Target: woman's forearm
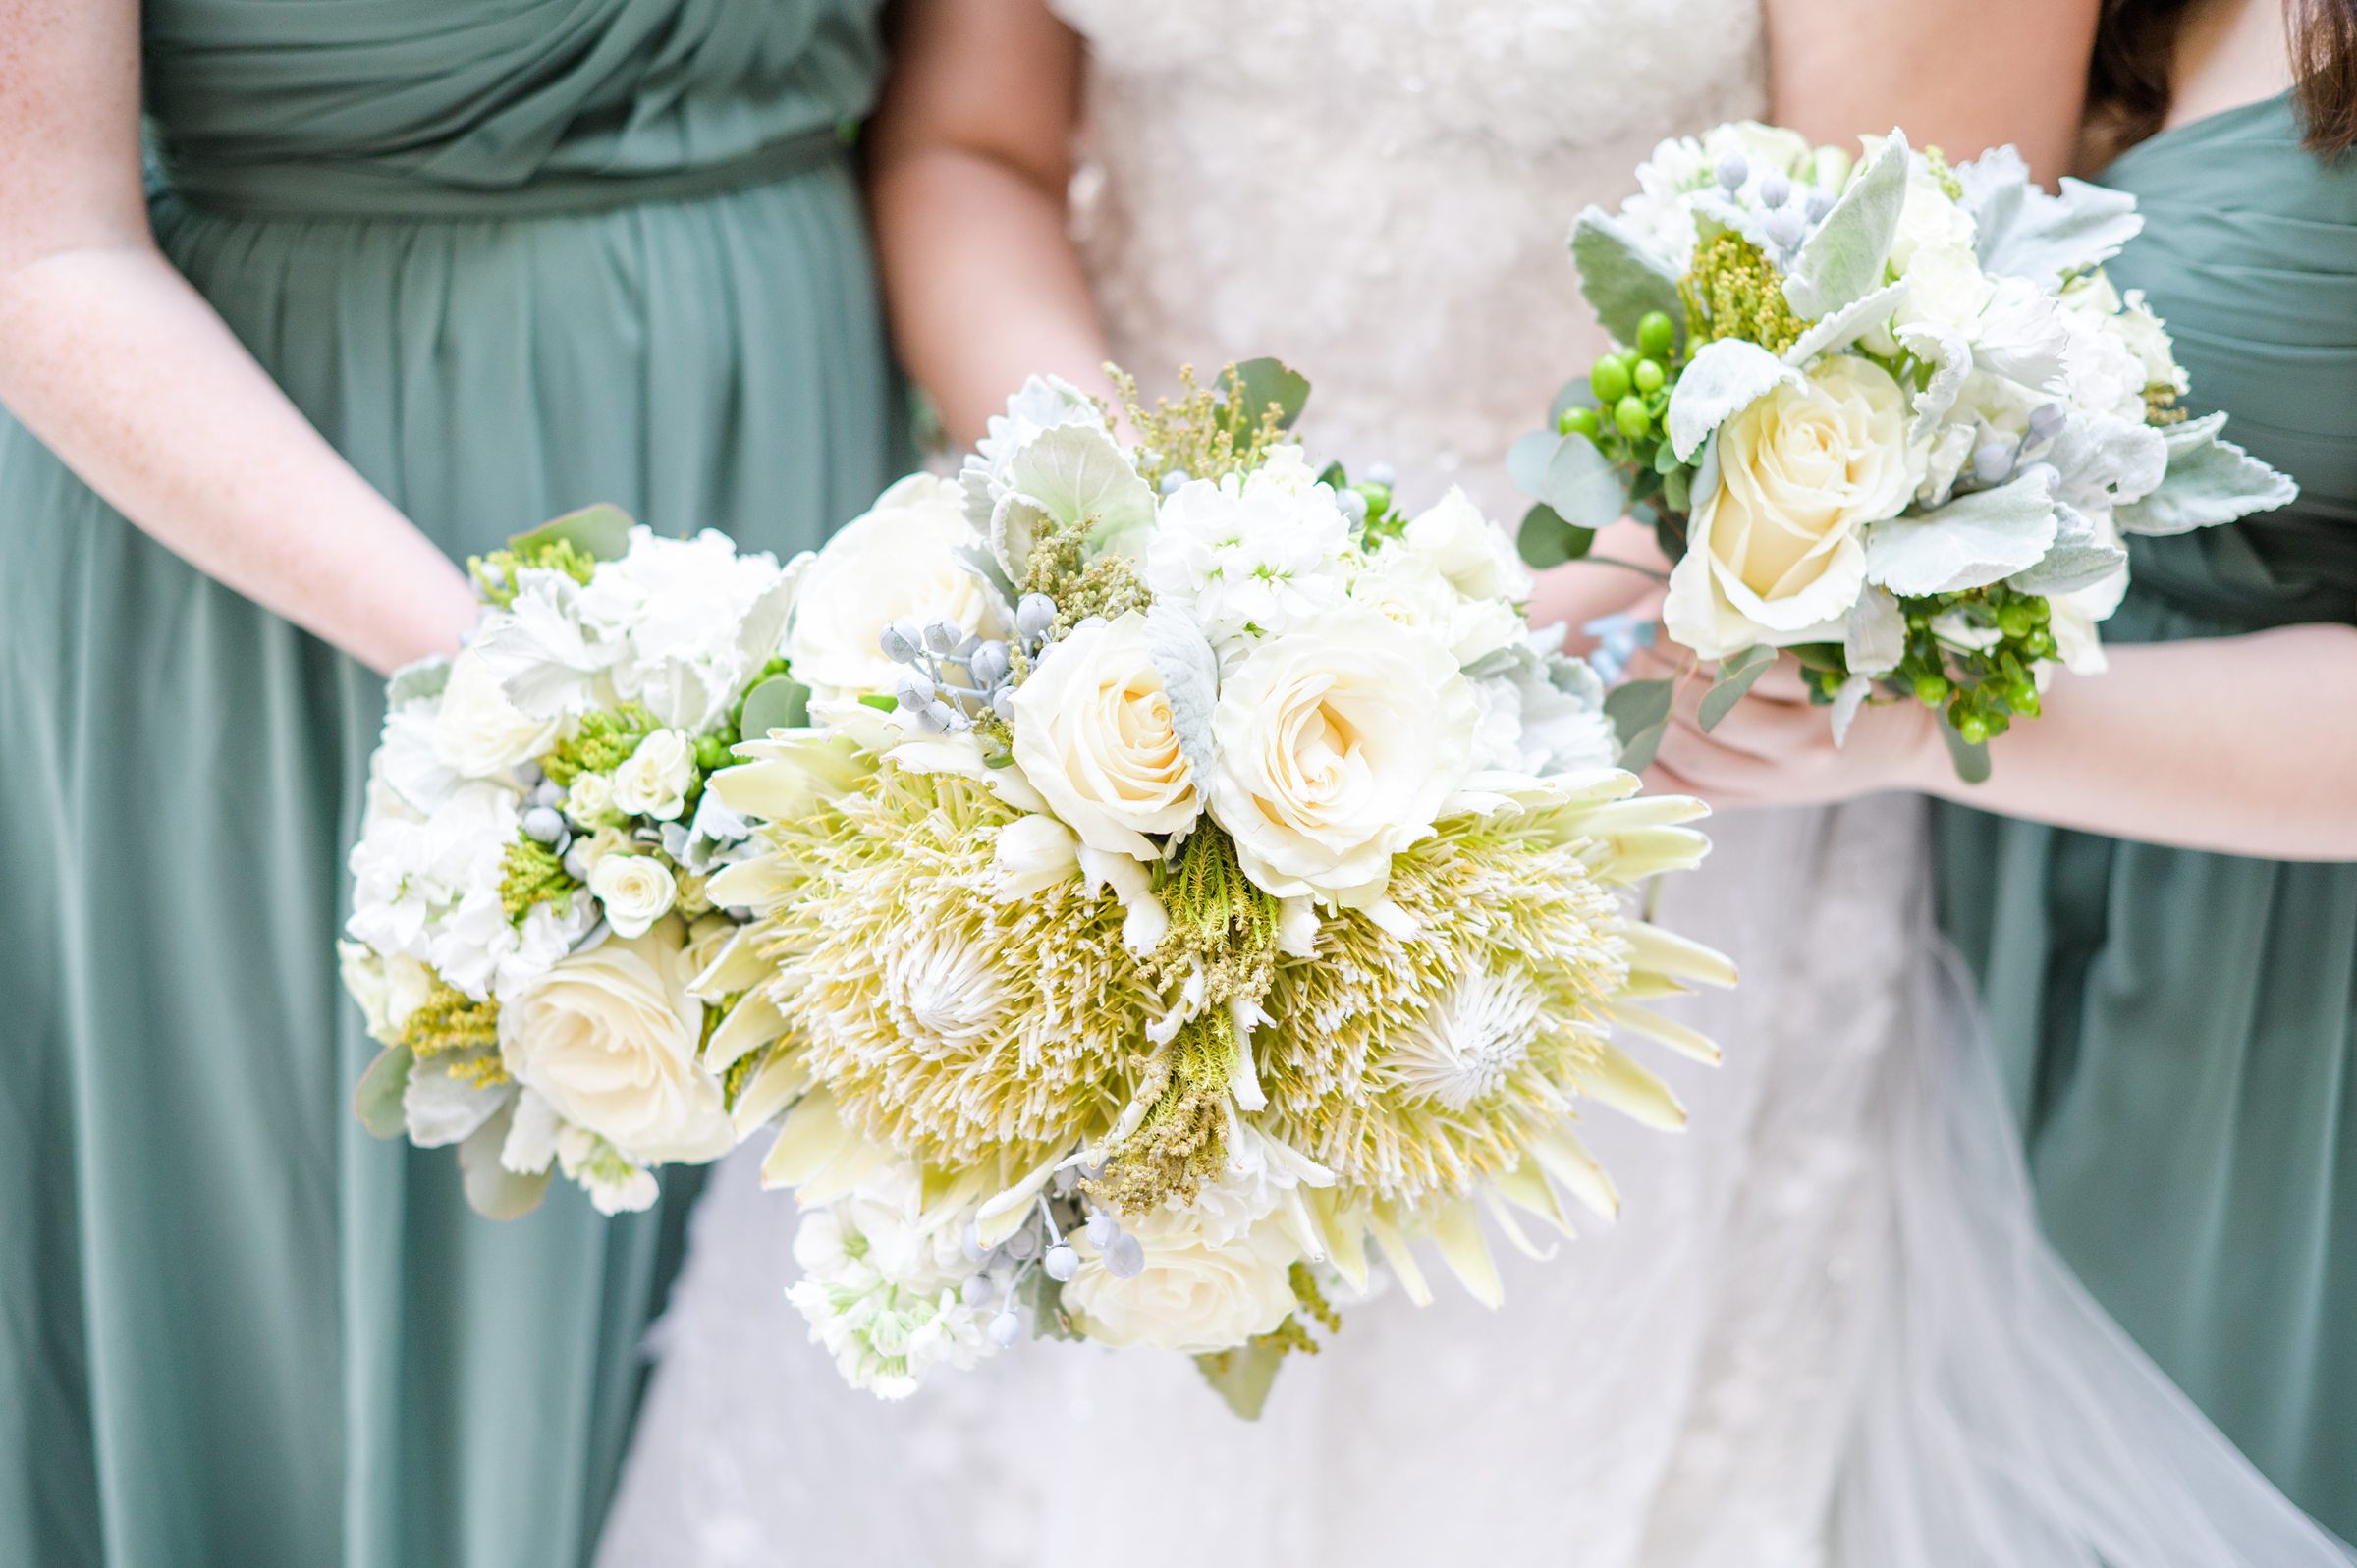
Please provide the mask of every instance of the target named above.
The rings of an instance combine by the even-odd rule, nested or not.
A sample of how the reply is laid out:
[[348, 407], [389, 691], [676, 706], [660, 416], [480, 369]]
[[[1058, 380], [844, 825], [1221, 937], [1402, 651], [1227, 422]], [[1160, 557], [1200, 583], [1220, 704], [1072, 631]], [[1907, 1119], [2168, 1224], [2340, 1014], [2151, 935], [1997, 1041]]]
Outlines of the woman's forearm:
[[1102, 369], [1109, 351], [1080, 264], [1068, 234], [1066, 194], [982, 152], [937, 143], [882, 160], [871, 177], [871, 193], [896, 346], [915, 379], [933, 397], [952, 441], [965, 445], [982, 434], [985, 422], [1029, 374], [1057, 374], [1102, 396], [1111, 393]]
[[1944, 756], [1926, 760], [1919, 783], [1933, 793], [1994, 811], [2110, 835], [2223, 852], [2291, 860], [2357, 860], [2357, 627], [2312, 623], [2235, 637], [2110, 647], [2110, 672], [2090, 679], [2059, 678], [2046, 698], [2044, 718], [2021, 724], [1992, 744], [1993, 778], [1978, 786], [1957, 782]]
[[0, 401], [123, 514], [194, 567], [381, 671], [455, 645], [475, 612], [464, 574], [347, 463], [303, 418], [197, 294], [147, 244], [59, 250], [22, 262], [0, 276]]

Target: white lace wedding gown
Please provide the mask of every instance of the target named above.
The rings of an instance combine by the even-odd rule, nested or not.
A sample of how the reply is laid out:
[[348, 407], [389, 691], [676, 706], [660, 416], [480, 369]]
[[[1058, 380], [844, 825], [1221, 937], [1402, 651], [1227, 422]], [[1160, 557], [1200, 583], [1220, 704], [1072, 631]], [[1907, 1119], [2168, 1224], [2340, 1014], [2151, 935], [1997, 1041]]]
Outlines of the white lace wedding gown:
[[[2335, 1558], [2175, 1553], [2170, 1531], [2207, 1543], [2176, 1502], [2120, 1496], [2103, 1533], [2078, 1528], [2070, 1482], [1987, 1463], [1990, 1448], [2037, 1467], [2049, 1410], [2021, 1392], [2095, 1354], [2131, 1363], [2136, 1420], [2204, 1430], [2032, 1246], [1993, 1087], [1969, 1149], [1922, 1108], [1950, 1089], [1924, 1019], [1919, 808], [1891, 797], [1841, 809], [1720, 818], [1708, 866], [1668, 889], [1665, 921], [1739, 957], [1741, 990], [1689, 1002], [1685, 1015], [1723, 1043], [1725, 1066], [1662, 1065], [1693, 1115], [1679, 1139], [1594, 1115], [1583, 1132], [1621, 1183], [1623, 1215], [1540, 1264], [1506, 1256], [1507, 1305], [1494, 1314], [1450, 1291], [1421, 1311], [1395, 1292], [1350, 1312], [1328, 1353], [1285, 1366], [1262, 1422], [1237, 1423], [1181, 1357], [1030, 1342], [891, 1405], [844, 1386], [786, 1300], [795, 1202], [757, 1189], [758, 1145], [721, 1166], [696, 1217], [690, 1261], [659, 1334], [660, 1366], [599, 1561], [607, 1568], [935, 1563], [969, 1568], [1448, 1564], [1779, 1568], [1841, 1558], [1862, 1568], [2095, 1563], [2098, 1544], [2124, 1568]], [[1518, 515], [1503, 453], [1598, 345], [1562, 244], [1581, 204], [1617, 201], [1658, 138], [1765, 110], [1763, 27], [1751, 0], [1061, 0], [1089, 42], [1094, 162], [1080, 189], [1084, 248], [1120, 358], [1142, 370], [1275, 352], [1314, 378], [1306, 438], [1354, 468], [1389, 461], [1411, 504], [1462, 482], [1500, 515]], [[2073, 1326], [2050, 1362], [1990, 1382], [1893, 1282], [1899, 1261], [1979, 1314], [1973, 1355], [2006, 1357], [2028, 1278]], [[2228, 1455], [2217, 1459], [2270, 1548], [2301, 1540], [2300, 1527]], [[2065, 1433], [2118, 1444], [2109, 1393]], [[1994, 1227], [1951, 1190], [1965, 1180], [1994, 1195]], [[1893, 1222], [1932, 1171], [1913, 1232]]]

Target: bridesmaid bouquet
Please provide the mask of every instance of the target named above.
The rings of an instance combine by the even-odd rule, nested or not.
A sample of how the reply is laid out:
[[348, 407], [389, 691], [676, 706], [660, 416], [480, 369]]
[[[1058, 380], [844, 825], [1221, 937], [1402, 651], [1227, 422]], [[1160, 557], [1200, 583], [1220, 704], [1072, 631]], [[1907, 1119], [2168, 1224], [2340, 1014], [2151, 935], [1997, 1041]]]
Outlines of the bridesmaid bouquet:
[[[1673, 561], [1663, 619], [1670, 635], [1719, 670], [1701, 716], [1706, 729], [1724, 715], [1783, 648], [1799, 657], [1840, 736], [1864, 701], [1915, 699], [1939, 710], [1961, 774], [1986, 777], [1985, 740], [2037, 712], [2054, 666], [2089, 674], [2105, 667], [2098, 626], [2119, 605], [2129, 575], [2123, 534], [2172, 534], [2285, 504], [2292, 483], [2220, 436], [2224, 414], [2189, 420], [2175, 405], [2188, 387], [2165, 331], [2135, 292], [2118, 293], [2100, 266], [2142, 227], [2132, 196], [2066, 179], [2057, 197], [2040, 190], [2011, 147], [1951, 168], [1936, 150], [1912, 151], [1900, 133], [1865, 140], [1863, 164], [1784, 130], [1745, 122], [1660, 145], [1618, 215], [1583, 211], [1570, 241], [1584, 295], [1619, 345], [1557, 399], [1555, 429], [1524, 438], [1510, 458], [1518, 483], [1541, 500], [1520, 530], [1524, 558], [1545, 566], [1583, 555], [1595, 529], [1626, 514], [1652, 521]], [[1672, 681], [1629, 682], [1611, 702], [1635, 766], [1649, 756], [1670, 711]]]
[[1287, 432], [1308, 384], [1267, 360], [1147, 412], [1124, 382], [1131, 446], [1102, 405], [1059, 381], [1027, 384], [955, 479], [908, 477], [823, 549], [805, 571], [784, 647], [810, 695], [807, 720], [745, 738], [708, 792], [752, 829], [752, 849], [711, 879], [709, 897], [750, 913], [694, 987], [721, 1013], [698, 1067], [734, 1086], [737, 1124], [780, 1117], [763, 1179], [799, 1194], [796, 1304], [849, 1381], [890, 1398], [1032, 1333], [1192, 1353], [1237, 1411], [1255, 1413], [1283, 1355], [1315, 1349], [1342, 1297], [1369, 1287], [1368, 1239], [1411, 1297], [1429, 1299], [1414, 1244], [1424, 1239], [1480, 1299], [1501, 1294], [1484, 1227], [1535, 1251], [1518, 1214], [1567, 1233], [1564, 1194], [1610, 1213], [1614, 1191], [1570, 1127], [1586, 1100], [1672, 1128], [1683, 1114], [1667, 1089], [1613, 1042], [1618, 1028], [1711, 1060], [1710, 1044], [1641, 1005], [1694, 981], [1732, 983], [1727, 960], [1636, 918], [1631, 884], [1702, 857], [1694, 800], [1632, 797], [1591, 672], [1522, 624], [1528, 578], [1507, 536], [1457, 491], [1410, 517], [1384, 487], [1314, 467]]
[[470, 1202], [498, 1218], [527, 1212], [559, 1169], [607, 1213], [646, 1208], [656, 1197], [654, 1165], [713, 1161], [739, 1142], [738, 1080], [705, 1064], [704, 1046], [718, 1015], [688, 988], [738, 924], [711, 896], [710, 879], [751, 852], [746, 826], [705, 786], [740, 734], [802, 723], [801, 693], [778, 653], [800, 567], [740, 554], [722, 534], [664, 540], [606, 507], [557, 520], [469, 565], [486, 608], [474, 639], [456, 659], [423, 661], [393, 678], [360, 838], [351, 856], [354, 891], [343, 975], [384, 1050], [362, 1078], [356, 1105], [370, 1130], [429, 1147], [457, 1144]]

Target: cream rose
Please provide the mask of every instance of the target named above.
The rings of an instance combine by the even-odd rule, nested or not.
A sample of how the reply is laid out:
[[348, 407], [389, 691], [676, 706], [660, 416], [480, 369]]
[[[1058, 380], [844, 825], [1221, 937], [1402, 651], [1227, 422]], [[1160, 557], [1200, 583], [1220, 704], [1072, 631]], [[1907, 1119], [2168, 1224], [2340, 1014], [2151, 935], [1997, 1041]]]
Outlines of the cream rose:
[[692, 750], [685, 733], [672, 730], [656, 730], [645, 736], [613, 774], [610, 801], [616, 810], [664, 822], [677, 819], [685, 808], [686, 787], [693, 778]]
[[880, 651], [881, 633], [893, 622], [946, 620], [990, 638], [1004, 634], [992, 595], [954, 552], [958, 546], [974, 542], [957, 482], [917, 473], [893, 484], [867, 513], [835, 534], [810, 564], [800, 583], [786, 651], [795, 676], [822, 696], [891, 691], [906, 672]]
[[696, 1061], [702, 1031], [702, 1004], [687, 993], [688, 975], [677, 925], [667, 923], [641, 939], [615, 939], [566, 957], [502, 1002], [498, 1028], [503, 1064], [517, 1080], [542, 1097], [566, 1119], [601, 1137], [630, 1160], [644, 1162], [710, 1161], [727, 1152], [734, 1140], [720, 1081]]
[[1804, 386], [1782, 384], [1726, 420], [1714, 438], [1718, 482], [1691, 514], [1687, 553], [1672, 573], [1664, 617], [1672, 636], [1706, 658], [1720, 658], [1748, 646], [1840, 638], [1840, 622], [1864, 585], [1865, 554], [1859, 531], [1903, 510], [1924, 475], [1925, 455], [1908, 443], [1905, 394], [1886, 371], [1863, 357], [1839, 354], [1808, 372]]
[[1363, 606], [1338, 608], [1255, 648], [1224, 678], [1213, 721], [1219, 767], [1210, 784], [1211, 812], [1236, 842], [1243, 867], [1259, 886], [1280, 896], [1314, 893], [1355, 906], [1381, 898], [1394, 853], [1422, 838], [1469, 770], [1477, 711], [1469, 686], [1447, 648]]
[[479, 655], [464, 650], [454, 659], [433, 721], [431, 735], [433, 755], [447, 768], [469, 778], [490, 778], [547, 750], [555, 741], [561, 724], [556, 720], [535, 720], [523, 714], [507, 699], [498, 676]]
[[565, 813], [577, 825], [595, 827], [605, 822], [615, 809], [613, 778], [607, 774], [585, 772], [576, 775], [567, 790], [564, 802]]
[[641, 937], [674, 906], [678, 889], [672, 873], [655, 856], [617, 852], [598, 859], [588, 878], [588, 888], [599, 900], [613, 933], [627, 939]]
[[1179, 833], [1191, 825], [1202, 809], [1201, 793], [1175, 730], [1172, 702], [1151, 654], [1144, 616], [1132, 611], [1112, 622], [1080, 626], [1057, 642], [1014, 696], [1013, 754], [1024, 777], [1085, 845], [1150, 861], [1163, 851], [1150, 836]]
[[1115, 1347], [1145, 1346], [1194, 1355], [1229, 1348], [1278, 1328], [1296, 1307], [1288, 1271], [1299, 1251], [1274, 1222], [1264, 1221], [1239, 1242], [1214, 1247], [1180, 1231], [1139, 1237], [1144, 1243], [1144, 1270], [1129, 1279], [1117, 1278], [1097, 1256], [1088, 1256], [1063, 1293], [1063, 1304], [1085, 1320], [1088, 1338]]

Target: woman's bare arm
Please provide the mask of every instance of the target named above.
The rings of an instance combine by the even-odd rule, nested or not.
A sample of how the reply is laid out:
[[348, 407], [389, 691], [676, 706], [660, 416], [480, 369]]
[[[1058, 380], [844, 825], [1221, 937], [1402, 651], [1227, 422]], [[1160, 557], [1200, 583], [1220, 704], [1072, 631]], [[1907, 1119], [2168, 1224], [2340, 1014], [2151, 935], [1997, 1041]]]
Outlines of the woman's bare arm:
[[155, 247], [146, 222], [138, 133], [138, 0], [0, 0], [0, 401], [129, 519], [200, 569], [381, 671], [455, 644], [476, 609], [463, 573], [333, 451]]
[[2011, 142], [2047, 184], [2070, 169], [2078, 136], [2100, 0], [1766, 0], [1772, 121], [1803, 132], [1814, 141], [1854, 147], [1857, 135], [1901, 127], [1915, 146], [1935, 145], [1960, 162], [1993, 145]]
[[871, 130], [869, 187], [896, 347], [919, 383], [933, 396], [953, 441], [970, 443], [1027, 374], [1054, 373], [1100, 392], [1108, 347], [1066, 223], [1079, 97], [1081, 41], [1038, 0], [905, 0], [895, 12], [893, 69]]

